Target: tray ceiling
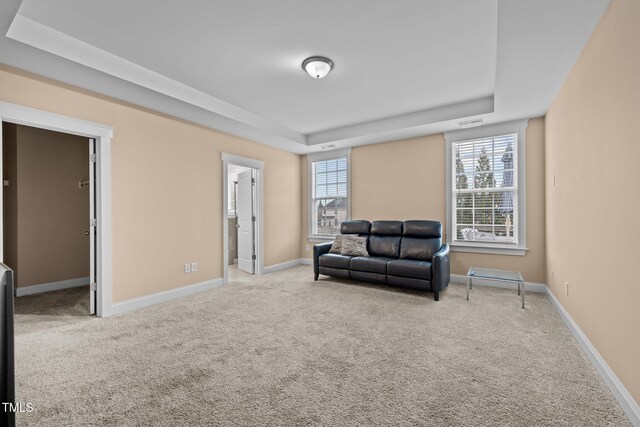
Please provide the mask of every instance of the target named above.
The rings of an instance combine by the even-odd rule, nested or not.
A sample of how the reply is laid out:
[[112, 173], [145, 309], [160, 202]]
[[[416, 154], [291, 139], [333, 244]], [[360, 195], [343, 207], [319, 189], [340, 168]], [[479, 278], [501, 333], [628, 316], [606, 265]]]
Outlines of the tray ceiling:
[[[395, 2], [365, 0], [308, 2], [286, 0], [198, 1], [115, 2], [76, 0], [25, 0], [19, 8], [16, 0], [10, 0], [1, 6], [5, 35], [0, 44], [0, 59], [3, 63], [294, 152], [312, 152], [329, 143], [338, 147], [378, 142], [456, 129], [461, 121], [479, 117], [486, 123], [544, 115], [607, 5], [605, 0], [530, 1], [518, 0], [403, 1]], [[325, 79], [313, 80], [299, 66], [304, 58], [316, 54], [328, 56], [337, 64]]]

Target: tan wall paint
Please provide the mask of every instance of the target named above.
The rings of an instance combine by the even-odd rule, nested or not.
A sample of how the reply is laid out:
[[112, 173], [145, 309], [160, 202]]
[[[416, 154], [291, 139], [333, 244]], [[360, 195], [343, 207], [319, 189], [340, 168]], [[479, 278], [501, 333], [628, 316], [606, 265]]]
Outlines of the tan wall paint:
[[[220, 132], [168, 117], [26, 73], [2, 66], [0, 70], [0, 100], [110, 125], [115, 128], [112, 146], [113, 283], [113, 301], [117, 302], [144, 295], [222, 277], [222, 151], [265, 161], [264, 177], [265, 267], [299, 258], [300, 226], [300, 156]], [[199, 262], [199, 271], [184, 275], [182, 268], [184, 262]]]
[[[446, 184], [445, 164], [446, 148], [444, 135], [438, 134], [429, 136], [353, 148], [351, 156], [351, 174], [352, 218], [372, 220], [395, 219], [399, 220], [416, 219], [432, 219], [441, 221], [445, 226]], [[545, 278], [544, 193], [544, 118], [530, 120], [526, 135], [527, 156], [527, 242], [529, 250], [525, 256], [509, 256], [454, 252], [451, 258], [452, 274], [465, 274], [470, 265], [521, 271], [527, 281], [543, 282]], [[302, 255], [310, 258], [312, 251], [306, 251], [306, 245], [313, 245], [307, 240], [308, 232], [307, 206], [303, 206]], [[306, 158], [301, 159], [303, 200], [308, 199], [308, 162]]]
[[[633, 0], [613, 0], [547, 114], [546, 127], [546, 195], [548, 283], [552, 291], [620, 379], [636, 401], [640, 402], [640, 335], [640, 312], [637, 307], [640, 296], [640, 288], [635, 267], [640, 239], [640, 195], [638, 188], [640, 177], [637, 116], [640, 111], [640, 2]], [[569, 296], [566, 295], [564, 281], [569, 281]]]
[[84, 234], [89, 228], [89, 189], [79, 189], [79, 182], [89, 180], [89, 146], [87, 138], [23, 126], [17, 126], [17, 181], [9, 184], [17, 187], [17, 258], [19, 262], [17, 269], [17, 286], [22, 287], [90, 276], [90, 260], [89, 237]]

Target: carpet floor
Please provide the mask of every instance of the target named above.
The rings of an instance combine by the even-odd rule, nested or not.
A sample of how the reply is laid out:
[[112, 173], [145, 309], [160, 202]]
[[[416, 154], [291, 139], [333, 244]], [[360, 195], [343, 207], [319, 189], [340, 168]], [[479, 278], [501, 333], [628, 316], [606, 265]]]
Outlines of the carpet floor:
[[78, 308], [40, 312], [18, 298], [16, 310], [16, 377], [18, 402], [32, 402], [34, 412], [17, 414], [19, 426], [327, 425], [498, 426], [630, 426], [625, 415], [544, 295], [528, 293], [526, 310], [522, 310], [515, 291], [477, 286], [467, 302], [464, 286], [452, 284], [436, 303], [431, 295], [322, 277], [314, 283], [310, 266], [301, 266], [259, 277], [240, 275], [229, 286], [104, 320], [82, 315]]

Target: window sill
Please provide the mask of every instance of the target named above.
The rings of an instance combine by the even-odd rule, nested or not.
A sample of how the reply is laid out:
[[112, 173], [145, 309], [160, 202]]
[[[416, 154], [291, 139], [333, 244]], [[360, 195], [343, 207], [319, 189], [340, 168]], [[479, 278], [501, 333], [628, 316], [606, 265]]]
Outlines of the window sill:
[[314, 235], [310, 235], [309, 237], [308, 235], [308, 241], [312, 243], [317, 243], [330, 242], [334, 240], [335, 236]]
[[519, 256], [525, 256], [529, 248], [515, 247], [496, 246], [482, 245], [477, 245], [454, 243], [449, 243], [450, 250], [454, 252], [481, 253], [502, 255]]

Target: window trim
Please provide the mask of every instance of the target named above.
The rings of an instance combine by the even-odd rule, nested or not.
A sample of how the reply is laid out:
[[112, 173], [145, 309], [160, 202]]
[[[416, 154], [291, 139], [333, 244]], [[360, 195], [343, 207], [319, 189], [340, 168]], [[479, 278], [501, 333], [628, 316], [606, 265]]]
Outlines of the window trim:
[[[446, 240], [452, 251], [524, 256], [528, 249], [526, 245], [526, 132], [529, 119], [522, 119], [513, 121], [468, 129], [445, 132], [446, 150]], [[453, 213], [452, 203], [453, 199], [453, 142], [484, 138], [513, 133], [517, 133], [517, 181], [516, 185], [518, 201], [518, 241], [517, 245], [485, 242], [453, 243], [452, 217]]]
[[346, 157], [347, 171], [347, 213], [345, 221], [351, 219], [351, 168], [350, 164], [351, 156], [351, 147], [345, 149], [333, 150], [324, 152], [312, 153], [307, 155], [308, 167], [308, 195], [307, 199], [308, 215], [308, 240], [311, 242], [319, 242], [332, 241], [336, 235], [318, 234], [313, 234], [313, 223], [312, 207], [313, 199], [313, 162], [332, 160]]

